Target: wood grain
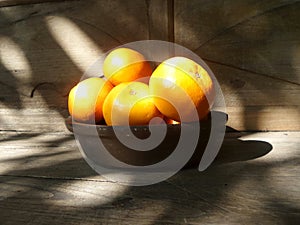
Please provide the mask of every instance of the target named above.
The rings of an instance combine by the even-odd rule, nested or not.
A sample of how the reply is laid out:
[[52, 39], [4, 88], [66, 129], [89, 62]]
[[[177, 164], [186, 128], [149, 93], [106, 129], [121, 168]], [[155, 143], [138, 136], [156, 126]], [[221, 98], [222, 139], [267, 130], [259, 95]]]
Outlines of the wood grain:
[[[166, 1], [132, 1], [128, 2], [120, 1], [101, 1], [89, 0], [87, 1], [68, 1], [49, 3], [4, 7], [0, 9], [0, 37], [1, 41], [0, 50], [1, 59], [0, 66], [0, 130], [32, 130], [32, 132], [59, 131], [65, 131], [63, 119], [68, 116], [67, 105], [67, 96], [69, 91], [80, 79], [83, 74], [94, 62], [100, 55], [115, 47], [128, 42], [149, 39], [156, 39], [167, 40], [168, 36], [167, 29], [168, 23], [166, 14], [167, 6]], [[155, 15], [160, 10], [160, 16]]]
[[195, 169], [184, 170], [166, 181], [155, 185], [140, 187], [130, 187], [117, 184], [97, 175], [87, 165], [82, 158], [71, 135], [52, 133], [45, 134], [33, 133], [1, 133], [0, 150], [0, 218], [2, 224], [28, 223], [33, 224], [93, 224], [97, 223], [114, 224], [218, 224], [236, 224], [240, 223], [249, 224], [277, 224], [296, 224], [300, 217], [299, 192], [300, 188], [299, 169], [299, 160], [300, 132], [267, 132], [263, 133], [237, 132], [228, 133], [226, 137], [222, 148], [215, 163], [205, 171], [200, 173]]
[[[151, 39], [167, 40], [172, 36], [170, 26], [171, 22], [170, 2], [154, 0], [125, 2], [118, 0], [111, 1], [80, 0], [76, 1], [46, 2], [42, 4], [30, 4], [7, 7], [0, 7], [0, 53], [1, 57], [0, 68], [0, 130], [39, 131], [65, 131], [62, 119], [68, 116], [67, 105], [67, 94], [93, 62], [102, 54], [115, 47], [128, 42]], [[213, 71], [221, 86], [225, 99], [229, 116], [228, 125], [239, 130], [299, 130], [300, 103], [299, 68], [299, 20], [300, 4], [296, 1], [271, 1], [267, 2], [255, 1], [184, 1], [174, 0], [174, 34], [175, 42], [193, 50], [205, 60]]]
[[[174, 0], [174, 21], [170, 21], [170, 2], [154, 0], [140, 1], [109, 1], [85, 0], [52, 2], [39, 0], [1, 0], [0, 5], [0, 218], [1, 224], [206, 224], [297, 224], [300, 219], [300, 170], [300, 133], [286, 130], [300, 130], [299, 47], [299, 1], [220, 1]], [[215, 161], [208, 169], [201, 173], [195, 168], [181, 171], [171, 178], [158, 184], [144, 187], [128, 187], [111, 181], [93, 171], [84, 160], [71, 133], [65, 128], [64, 119], [68, 116], [67, 105], [67, 93], [76, 84], [86, 69], [103, 53], [124, 43], [148, 39], [168, 40], [172, 35], [176, 42], [193, 50], [203, 58], [213, 70], [221, 86], [226, 102], [229, 116], [228, 129], [221, 149]], [[283, 132], [249, 132], [249, 130], [280, 130]], [[170, 34], [170, 22], [174, 22], [174, 35]], [[246, 132], [237, 132], [231, 127]]]
[[148, 12], [147, 10], [148, 22], [148, 29], [149, 35], [148, 39], [153, 40], [159, 40], [168, 41], [169, 37], [168, 27], [169, 23], [168, 12], [169, 8], [168, 7], [167, 1], [153, 0], [146, 0], [147, 6]]
[[199, 54], [209, 65], [214, 72], [222, 88], [228, 108], [229, 120], [229, 125], [240, 130], [299, 130], [300, 126], [298, 118], [300, 113], [299, 106], [300, 87], [299, 52], [299, 20], [297, 20], [300, 10], [299, 1], [271, 1], [267, 2], [255, 1], [183, 1], [177, 0], [175, 4], [175, 41], [189, 48]]

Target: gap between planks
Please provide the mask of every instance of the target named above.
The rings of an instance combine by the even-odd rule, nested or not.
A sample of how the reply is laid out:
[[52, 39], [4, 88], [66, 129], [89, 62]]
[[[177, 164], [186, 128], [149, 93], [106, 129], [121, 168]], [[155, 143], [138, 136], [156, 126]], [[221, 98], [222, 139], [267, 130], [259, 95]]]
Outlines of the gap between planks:
[[58, 2], [75, 1], [80, 1], [78, 0], [0, 0], [0, 7], [8, 7], [22, 5], [24, 5], [39, 4], [43, 3]]

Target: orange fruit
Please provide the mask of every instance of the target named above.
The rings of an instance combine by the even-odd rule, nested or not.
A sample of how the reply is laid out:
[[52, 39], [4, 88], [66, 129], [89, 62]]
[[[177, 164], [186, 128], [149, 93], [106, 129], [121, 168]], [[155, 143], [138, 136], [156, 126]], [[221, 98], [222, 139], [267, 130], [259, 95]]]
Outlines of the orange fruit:
[[189, 122], [204, 118], [209, 113], [210, 107], [209, 102], [212, 103], [215, 95], [214, 90], [213, 82], [206, 70], [201, 66], [192, 60], [185, 57], [173, 57], [162, 62], [154, 71], [150, 78], [149, 85], [151, 95], [153, 95], [155, 104], [161, 113], [172, 120], [183, 122]]
[[164, 120], [166, 124], [180, 124], [180, 122], [173, 120], [169, 118], [165, 118]]
[[145, 59], [143, 55], [136, 51], [128, 48], [119, 48], [112, 51], [108, 54], [104, 60], [103, 65], [103, 71], [104, 75], [112, 84], [117, 85], [123, 82], [138, 81], [143, 78], [148, 77], [152, 74], [152, 69], [149, 63]]
[[84, 80], [80, 82], [74, 87], [73, 87], [69, 93], [68, 100], [68, 109], [71, 116], [76, 120], [82, 122], [98, 122], [103, 119], [103, 115], [102, 108], [104, 100], [110, 91], [114, 87], [111, 83], [101, 78], [94, 77], [90, 78]]
[[103, 105], [103, 113], [105, 121], [108, 125], [148, 125], [151, 119], [157, 117], [161, 117], [161, 114], [158, 110], [154, 104], [153, 99], [150, 95], [148, 85], [141, 82], [126, 82], [118, 85], [113, 88], [106, 98]]

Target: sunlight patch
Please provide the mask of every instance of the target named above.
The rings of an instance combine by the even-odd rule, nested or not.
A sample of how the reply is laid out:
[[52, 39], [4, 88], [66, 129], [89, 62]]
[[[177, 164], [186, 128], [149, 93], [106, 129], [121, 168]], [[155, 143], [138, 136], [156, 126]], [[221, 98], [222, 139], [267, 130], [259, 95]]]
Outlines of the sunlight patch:
[[[31, 79], [31, 67], [29, 62], [23, 51], [18, 44], [14, 42], [14, 41], [7, 37], [3, 36], [0, 35], [0, 61], [8, 71], [10, 71], [13, 75], [13, 76], [19, 80], [26, 81], [30, 81]], [[26, 76], [25, 77], [23, 73], [18, 73], [19, 71], [23, 72], [25, 71], [28, 75]], [[22, 74], [19, 77], [18, 74]]]
[[50, 31], [54, 38], [60, 46], [76, 65], [83, 71], [84, 71], [90, 66], [91, 62], [95, 61], [103, 53], [94, 41], [77, 26], [74, 22], [67, 18], [59, 16], [49, 16], [44, 19]]

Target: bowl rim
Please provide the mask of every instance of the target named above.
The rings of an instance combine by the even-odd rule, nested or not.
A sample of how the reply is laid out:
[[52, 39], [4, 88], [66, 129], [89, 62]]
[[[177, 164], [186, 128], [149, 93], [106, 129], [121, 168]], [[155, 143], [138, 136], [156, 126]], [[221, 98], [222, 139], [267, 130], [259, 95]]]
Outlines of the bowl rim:
[[[180, 130], [181, 126], [191, 126], [191, 127], [195, 125], [200, 124], [200, 130], [205, 131], [205, 130], [209, 130], [211, 127], [211, 114], [214, 113], [221, 113], [226, 115], [225, 123], [221, 125], [226, 125], [226, 124], [228, 120], [228, 114], [224, 112], [218, 111], [211, 111], [206, 119], [198, 121], [186, 122], [182, 122], [178, 124], [151, 124], [151, 127], [153, 127], [153, 129], [158, 129], [164, 126], [166, 126], [168, 130], [173, 131], [171, 130], [176, 130], [176, 131]], [[74, 121], [73, 120], [71, 116], [68, 116], [65, 120], [65, 124], [68, 130], [73, 133], [73, 125], [78, 126], [82, 128], [89, 129], [95, 129], [95, 127], [98, 132], [114, 132], [114, 130], [123, 130], [128, 129], [128, 126], [121, 125], [117, 125], [111, 126], [103, 124], [91, 124], [82, 122]], [[132, 131], [132, 132], [136, 133], [141, 132], [149, 132], [149, 125], [136, 125], [132, 126], [129, 126]]]
[[[206, 120], [187, 122], [182, 122], [178, 124], [165, 124], [167, 123], [161, 124], [141, 125], [137, 125], [129, 126], [131, 130], [136, 131], [134, 132], [145, 131], [149, 131], [149, 126], [153, 127], [155, 129], [162, 128], [160, 127], [166, 126], [168, 130], [171, 129], [180, 129], [182, 125], [183, 126], [192, 126], [197, 124], [201, 124], [200, 129], [208, 129], [209, 126], [210, 128], [211, 120], [209, 119], [204, 119]], [[67, 116], [69, 117], [65, 118], [65, 123], [68, 129], [72, 132], [73, 132], [73, 125], [74, 125], [86, 128], [95, 128], [102, 131], [105, 130], [116, 130], [114, 129], [121, 130], [128, 129], [128, 126], [124, 125], [116, 125], [96, 124], [86, 123], [73, 120], [72, 116]]]

